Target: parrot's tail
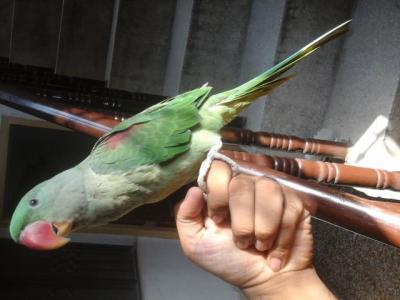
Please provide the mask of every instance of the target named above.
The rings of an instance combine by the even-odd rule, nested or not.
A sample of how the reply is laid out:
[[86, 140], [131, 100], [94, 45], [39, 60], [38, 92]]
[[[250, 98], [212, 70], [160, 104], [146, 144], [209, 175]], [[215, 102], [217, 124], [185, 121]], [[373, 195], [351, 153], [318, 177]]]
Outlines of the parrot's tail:
[[294, 65], [326, 43], [347, 31], [347, 25], [352, 20], [349, 20], [327, 32], [299, 50], [287, 58], [265, 72], [253, 79], [231, 90], [227, 91], [211, 96], [202, 104], [202, 108], [212, 112], [215, 112], [222, 116], [224, 125], [228, 123], [252, 102], [259, 97], [268, 94], [269, 92], [294, 76], [293, 74], [283, 77], [282, 74], [294, 66]]

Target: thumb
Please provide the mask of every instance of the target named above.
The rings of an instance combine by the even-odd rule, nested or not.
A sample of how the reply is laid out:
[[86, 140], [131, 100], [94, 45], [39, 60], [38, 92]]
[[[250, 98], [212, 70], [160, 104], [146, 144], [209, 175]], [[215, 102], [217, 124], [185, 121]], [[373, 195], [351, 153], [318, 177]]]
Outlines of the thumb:
[[204, 221], [202, 213], [204, 205], [204, 201], [203, 196], [201, 190], [197, 187], [191, 187], [188, 191], [183, 201], [177, 205], [176, 210], [176, 224], [180, 240], [184, 251], [188, 250], [187, 247], [189, 247], [199, 239], [204, 229]]

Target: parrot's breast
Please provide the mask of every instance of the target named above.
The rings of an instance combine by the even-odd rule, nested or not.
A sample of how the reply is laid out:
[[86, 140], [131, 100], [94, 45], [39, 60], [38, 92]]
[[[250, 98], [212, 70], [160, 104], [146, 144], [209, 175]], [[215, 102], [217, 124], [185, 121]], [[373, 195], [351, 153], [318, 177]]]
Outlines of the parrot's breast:
[[97, 174], [87, 163], [83, 162], [81, 167], [84, 172], [87, 199], [88, 203], [88, 215], [87, 224], [94, 225], [101, 225], [117, 219], [124, 215], [133, 209], [143, 204], [156, 202], [162, 200], [186, 184], [192, 181], [196, 178], [201, 163], [205, 158], [209, 150], [212, 146], [220, 141], [220, 136], [213, 132], [201, 129], [193, 132], [191, 141], [190, 150], [165, 163], [143, 165], [124, 172], [116, 172], [108, 174]]

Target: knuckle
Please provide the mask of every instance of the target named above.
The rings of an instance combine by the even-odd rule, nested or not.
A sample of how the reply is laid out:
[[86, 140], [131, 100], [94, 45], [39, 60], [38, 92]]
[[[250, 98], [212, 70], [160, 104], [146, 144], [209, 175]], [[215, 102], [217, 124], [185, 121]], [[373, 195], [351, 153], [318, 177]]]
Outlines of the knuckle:
[[257, 178], [255, 183], [257, 188], [263, 190], [269, 194], [275, 194], [283, 192], [281, 190], [281, 189], [280, 185], [276, 182], [275, 181], [263, 178]]
[[226, 171], [227, 165], [223, 162], [218, 160], [214, 160], [211, 165], [210, 169], [208, 173], [208, 176], [213, 177], [220, 177], [221, 175], [226, 176], [228, 172]]
[[272, 238], [275, 234], [276, 233], [272, 230], [266, 229], [256, 229], [255, 232], [255, 237], [260, 240], [268, 240]]
[[226, 209], [228, 205], [227, 200], [226, 201], [222, 200], [212, 200], [214, 201], [209, 201], [208, 200], [207, 205], [209, 209], [209, 210], [214, 211], [220, 211]]
[[289, 219], [291, 220], [283, 221], [281, 224], [281, 230], [292, 231], [294, 231], [296, 228], [296, 221], [295, 223], [294, 219]]
[[240, 193], [244, 193], [252, 190], [253, 183], [251, 179], [247, 176], [240, 175], [233, 178], [232, 179], [229, 185], [229, 192], [232, 194]]
[[280, 257], [284, 257], [288, 255], [290, 251], [289, 250], [288, 245], [279, 245], [274, 249], [272, 254], [271, 255]]
[[224, 162], [220, 160], [214, 160], [211, 165], [211, 169], [213, 169], [217, 171], [229, 171], [230, 169], [229, 165], [228, 165]]
[[300, 201], [292, 200], [294, 201], [287, 201], [287, 210], [291, 212], [290, 213], [296, 216], [298, 216], [302, 215], [304, 208], [303, 203]]
[[240, 227], [242, 228], [232, 228], [233, 235], [239, 238], [243, 238], [248, 237], [253, 235], [253, 230], [250, 228]]
[[221, 191], [221, 189], [224, 189], [228, 184], [231, 177], [230, 171], [225, 169], [224, 165], [226, 165], [222, 162], [218, 161], [214, 161], [207, 175], [206, 181], [209, 192], [217, 191]]
[[301, 220], [305, 220], [311, 217], [311, 214], [307, 209], [303, 208], [301, 218]]

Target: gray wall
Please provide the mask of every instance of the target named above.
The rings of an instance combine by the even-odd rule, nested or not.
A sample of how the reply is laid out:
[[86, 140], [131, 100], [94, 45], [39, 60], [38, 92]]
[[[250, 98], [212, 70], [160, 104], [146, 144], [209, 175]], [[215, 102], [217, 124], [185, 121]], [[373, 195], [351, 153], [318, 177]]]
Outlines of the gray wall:
[[188, 40], [187, 47], [180, 88], [182, 92], [202, 85], [207, 82], [218, 91], [228, 89], [237, 84], [239, 74], [241, 53], [245, 38], [247, 22], [249, 16], [251, 5], [251, 1], [247, 0], [224, 0], [218, 1], [205, 0], [201, 1], [195, 1], [192, 18], [191, 28]]
[[[287, 83], [285, 87], [279, 89], [271, 95], [265, 108], [264, 115], [263, 129], [274, 132], [304, 136], [313, 136], [321, 127], [331, 91], [331, 85], [334, 80], [336, 68], [336, 60], [342, 48], [343, 38], [339, 39], [328, 44], [301, 63], [292, 72], [296, 72], [297, 76]], [[277, 61], [285, 58], [324, 32], [350, 18], [354, 1], [343, 0], [337, 1], [318, 1], [288, 0], [286, 7], [285, 16], [281, 30], [281, 37], [276, 56]]]
[[193, 300], [216, 299], [242, 299], [237, 289], [227, 284], [220, 279], [206, 272], [194, 265], [184, 256], [177, 240], [172, 240], [149, 238], [139, 238], [137, 251], [138, 259], [138, 265], [143, 299], [150, 300], [162, 299], [164, 300], [187, 299]]
[[[248, 21], [245, 41], [241, 58], [239, 83], [245, 82], [261, 73], [274, 64], [276, 57], [276, 53], [279, 46], [281, 30], [285, 13], [286, 1], [277, 1], [253, 0], [251, 9]], [[265, 108], [266, 102], [269, 97], [267, 96], [252, 104], [242, 115], [247, 118], [247, 128], [257, 131], [262, 129], [265, 117]]]
[[56, 62], [62, 6], [62, 0], [45, 0], [39, 1], [19, 0], [15, 0], [14, 15], [14, 19], [12, 31], [11, 52], [10, 60], [15, 63], [35, 65], [36, 66], [54, 68]]
[[14, 4], [14, 0], [4, 0], [0, 2], [0, 42], [1, 40], [0, 47], [0, 56], [6, 57], [10, 57], [10, 48], [12, 29], [13, 20]]
[[59, 50], [57, 61], [57, 73], [65, 75], [101, 80], [105, 80], [105, 76], [107, 57], [109, 46], [114, 7], [114, 1], [110, 0], [88, 0], [84, 1], [74, 0], [64, 0], [64, 5], [62, 9], [62, 16], [60, 29]]
[[323, 126], [334, 130], [338, 138], [350, 139], [355, 142], [363, 132], [374, 120], [380, 114], [385, 116], [389, 115], [397, 88], [399, 84], [400, 66], [400, 1], [392, 0], [379, 1], [373, 0], [358, 2], [354, 12], [350, 31], [346, 38], [342, 54], [338, 61], [338, 70], [333, 85], [333, 89]]
[[162, 94], [167, 61], [170, 44], [172, 26], [176, 0], [160, 1], [155, 5], [154, 1], [150, 1], [142, 0], [138, 1], [122, 0], [119, 6], [119, 14], [116, 32], [111, 77], [111, 87], [120, 89], [157, 94]]

